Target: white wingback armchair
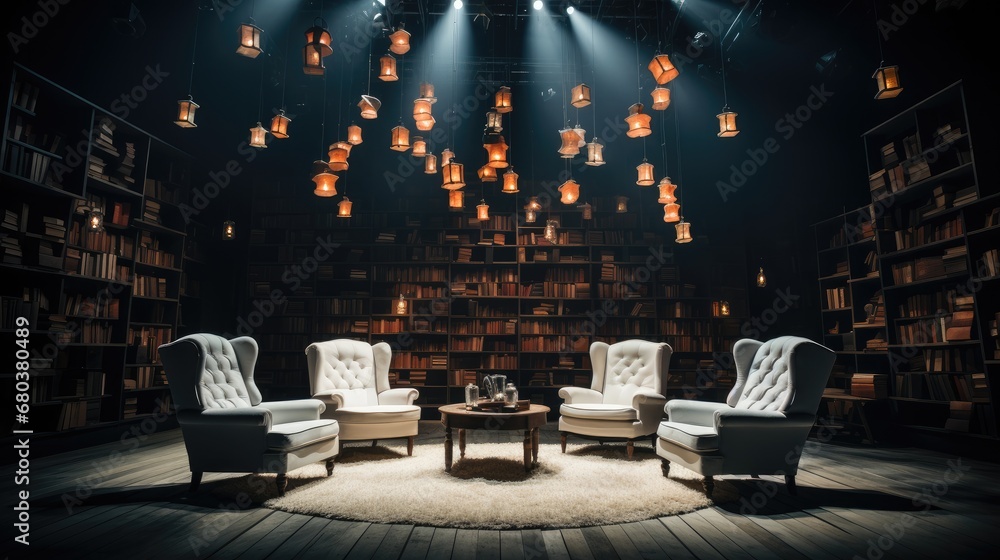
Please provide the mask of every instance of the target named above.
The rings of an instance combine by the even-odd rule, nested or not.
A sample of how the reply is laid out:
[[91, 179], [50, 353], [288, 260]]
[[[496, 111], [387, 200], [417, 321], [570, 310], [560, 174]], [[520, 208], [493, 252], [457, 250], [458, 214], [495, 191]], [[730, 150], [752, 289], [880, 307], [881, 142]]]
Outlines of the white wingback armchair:
[[738, 340], [733, 347], [738, 380], [724, 403], [672, 400], [664, 406], [668, 419], [662, 422], [657, 431], [656, 452], [661, 458], [664, 477], [669, 475], [670, 463], [677, 463], [704, 476], [705, 491], [710, 496], [714, 487], [712, 476], [726, 474], [783, 474], [789, 493], [795, 494], [795, 477], [804, 443], [815, 421], [820, 401], [835, 359], [833, 351], [808, 339], [794, 336], [783, 336], [764, 342], [748, 339]]
[[348, 339], [335, 339], [311, 344], [306, 349], [311, 395], [328, 405], [323, 417], [338, 420], [341, 429], [340, 436], [342, 441], [372, 440], [374, 446], [379, 439], [407, 438], [407, 453], [412, 456], [413, 438], [417, 435], [421, 409], [412, 403], [420, 396], [415, 388], [390, 388], [388, 375], [391, 356], [391, 349], [388, 343], [382, 342], [371, 345], [363, 341]]
[[632, 458], [635, 440], [653, 435], [663, 417], [663, 407], [666, 402], [664, 394], [672, 349], [668, 344], [639, 340], [627, 340], [610, 345], [603, 342], [593, 342], [590, 348], [593, 376], [590, 388], [574, 387], [562, 387], [558, 394], [564, 401], [560, 408], [559, 429], [561, 433], [561, 451], [565, 452], [568, 433], [599, 440], [627, 441], [627, 455]]
[[230, 340], [214, 334], [190, 334], [158, 348], [175, 407], [192, 471], [191, 491], [197, 490], [204, 472], [262, 472], [277, 473], [278, 493], [283, 494], [287, 482], [286, 473], [311, 463], [326, 460], [327, 475], [332, 474], [334, 457], [339, 453], [339, 424], [334, 420], [319, 418], [326, 406], [321, 401], [313, 399], [265, 402], [253, 380], [258, 350], [257, 344], [251, 337], [240, 337]]

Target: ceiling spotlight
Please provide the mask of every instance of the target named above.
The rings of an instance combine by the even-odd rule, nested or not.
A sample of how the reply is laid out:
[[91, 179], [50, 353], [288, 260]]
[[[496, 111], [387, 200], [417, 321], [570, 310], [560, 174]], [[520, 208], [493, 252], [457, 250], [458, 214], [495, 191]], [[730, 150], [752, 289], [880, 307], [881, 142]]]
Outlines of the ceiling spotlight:
[[571, 15], [575, 12], [575, 8], [572, 6], [568, 6], [566, 10], [566, 13], [570, 15]]
[[462, 8], [464, 4], [462, 1], [463, 0], [455, 0], [453, 4], [454, 8], [456, 9], [460, 9]]
[[543, 4], [542, 0], [535, 0], [533, 3], [533, 8], [536, 10], [541, 10], [543, 6]]

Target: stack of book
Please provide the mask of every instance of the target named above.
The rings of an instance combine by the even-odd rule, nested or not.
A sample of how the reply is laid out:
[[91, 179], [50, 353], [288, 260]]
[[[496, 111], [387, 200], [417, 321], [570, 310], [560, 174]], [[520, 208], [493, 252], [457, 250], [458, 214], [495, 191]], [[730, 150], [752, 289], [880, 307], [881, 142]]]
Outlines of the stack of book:
[[160, 210], [161, 208], [160, 203], [146, 198], [143, 216], [143, 220], [152, 223], [161, 224]]
[[931, 171], [928, 163], [923, 157], [919, 157], [909, 161], [906, 167], [906, 172], [909, 182], [912, 183], [918, 182], [931, 176]]
[[886, 374], [864, 373], [854, 373], [851, 378], [851, 383], [850, 394], [853, 396], [878, 399], [883, 399], [888, 397], [888, 377]]
[[894, 142], [890, 142], [881, 147], [880, 154], [883, 167], [887, 167], [894, 164], [900, 160], [896, 151]]
[[962, 273], [967, 270], [966, 259], [967, 250], [965, 245], [946, 249], [941, 260], [943, 268], [943, 274], [948, 275]]
[[954, 400], [949, 402], [949, 416], [945, 423], [945, 429], [956, 431], [966, 432], [970, 431], [972, 416], [973, 403], [966, 401], [956, 401]]
[[959, 138], [962, 134], [961, 128], [957, 127], [952, 127], [952, 124], [947, 123], [935, 129], [934, 136], [934, 141], [935, 145], [949, 143]]
[[2, 262], [6, 264], [21, 264], [23, 255], [18, 238], [9, 235], [0, 236], [0, 255], [2, 255]]
[[919, 138], [916, 134], [915, 134], [904, 137], [902, 141], [904, 149], [905, 158], [913, 158], [917, 156], [921, 153], [921, 148]]

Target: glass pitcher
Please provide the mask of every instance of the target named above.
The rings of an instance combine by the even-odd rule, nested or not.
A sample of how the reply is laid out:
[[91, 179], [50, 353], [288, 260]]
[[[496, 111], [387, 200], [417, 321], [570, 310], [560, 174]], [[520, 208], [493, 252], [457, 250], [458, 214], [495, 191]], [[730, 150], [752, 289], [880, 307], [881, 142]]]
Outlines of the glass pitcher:
[[493, 374], [484, 377], [484, 386], [486, 393], [486, 398], [492, 401], [499, 402], [504, 400], [504, 390], [507, 384], [507, 376], [500, 374]]

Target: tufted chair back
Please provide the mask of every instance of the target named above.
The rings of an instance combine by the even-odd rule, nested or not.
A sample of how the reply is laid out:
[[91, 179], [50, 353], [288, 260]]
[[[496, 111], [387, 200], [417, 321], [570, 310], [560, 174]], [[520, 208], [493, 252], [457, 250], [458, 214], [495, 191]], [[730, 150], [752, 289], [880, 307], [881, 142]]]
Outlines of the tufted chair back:
[[349, 339], [335, 339], [310, 344], [306, 349], [310, 379], [311, 392], [315, 395], [334, 390], [343, 390], [344, 406], [350, 407], [379, 405], [378, 394], [389, 389], [388, 372], [391, 355], [391, 347], [384, 341], [371, 346], [368, 342]]
[[603, 342], [592, 342], [590, 353], [594, 373], [591, 389], [602, 392], [604, 404], [618, 404], [631, 406], [633, 397], [639, 388], [646, 387], [660, 394], [665, 386], [671, 352], [666, 344], [639, 340], [626, 340], [609, 345]]
[[160, 347], [160, 354], [177, 411], [231, 408], [246, 408], [258, 405], [263, 399], [253, 380], [254, 368], [259, 348], [251, 337], [240, 337], [230, 340], [214, 334], [192, 334]]
[[792, 336], [782, 336], [762, 343], [748, 339], [738, 340], [734, 346], [734, 356], [737, 368], [737, 382], [726, 400], [729, 405], [739, 409], [778, 411], [787, 415], [801, 413], [812, 415], [816, 414], [834, 357], [829, 350], [808, 339]]

